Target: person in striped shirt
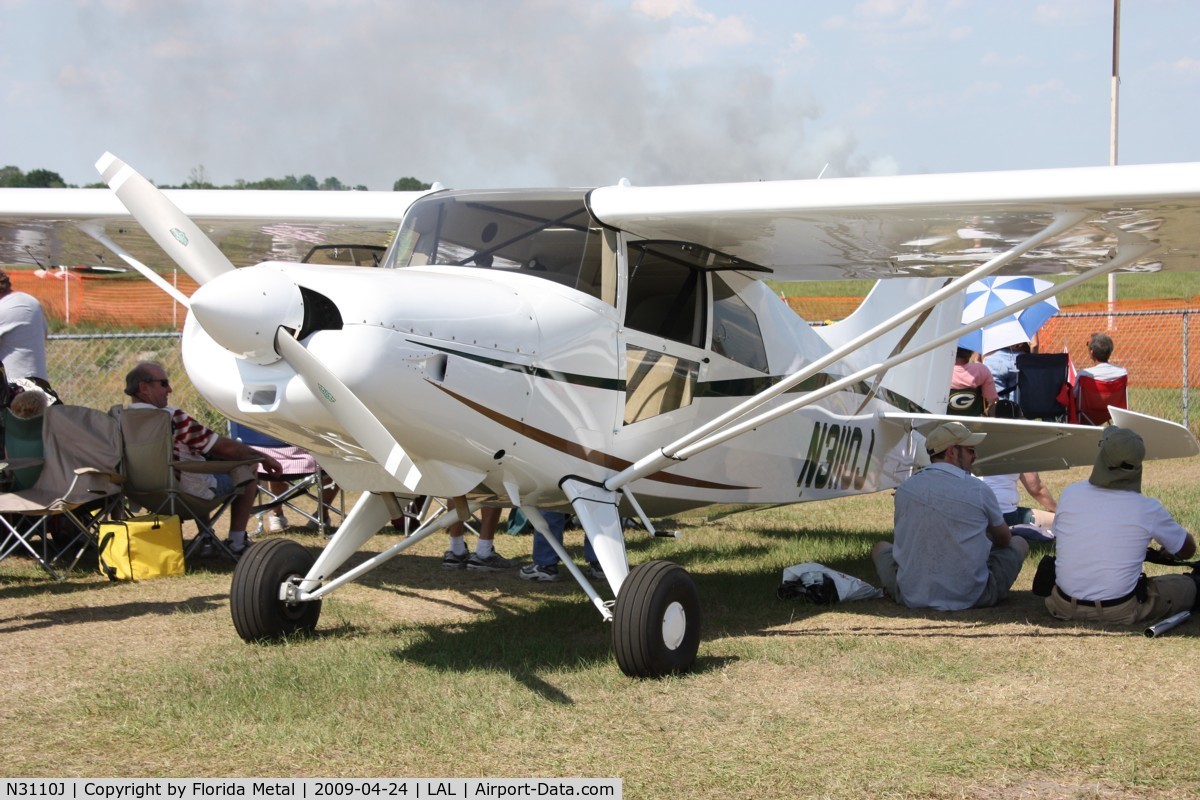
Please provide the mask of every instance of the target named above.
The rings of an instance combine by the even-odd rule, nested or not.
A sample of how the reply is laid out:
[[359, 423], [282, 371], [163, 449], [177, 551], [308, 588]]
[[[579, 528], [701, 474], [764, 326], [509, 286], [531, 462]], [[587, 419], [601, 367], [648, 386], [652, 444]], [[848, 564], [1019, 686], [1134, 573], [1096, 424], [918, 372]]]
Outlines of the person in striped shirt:
[[[261, 460], [262, 470], [269, 479], [281, 476], [282, 468], [278, 461], [236, 440], [216, 433], [181, 409], [167, 403], [172, 390], [165, 368], [156, 361], [140, 361], [127, 375], [125, 392], [133, 401], [129, 408], [160, 408], [171, 412], [175, 432], [174, 449], [176, 460]], [[228, 546], [238, 556], [250, 545], [246, 528], [257, 494], [258, 483], [254, 467], [239, 467], [229, 473], [212, 474], [188, 472], [179, 473], [180, 487], [185, 493], [208, 499], [237, 493], [230, 507], [230, 529]]]

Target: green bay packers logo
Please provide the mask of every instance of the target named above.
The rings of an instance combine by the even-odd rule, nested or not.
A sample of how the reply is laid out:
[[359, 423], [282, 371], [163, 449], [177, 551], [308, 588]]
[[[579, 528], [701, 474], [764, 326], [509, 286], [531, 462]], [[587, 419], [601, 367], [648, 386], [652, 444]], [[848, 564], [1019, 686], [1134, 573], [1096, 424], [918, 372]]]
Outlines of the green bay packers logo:
[[970, 389], [952, 389], [949, 395], [947, 409], [947, 414], [970, 416], [984, 416], [984, 403], [981, 390], [977, 388]]

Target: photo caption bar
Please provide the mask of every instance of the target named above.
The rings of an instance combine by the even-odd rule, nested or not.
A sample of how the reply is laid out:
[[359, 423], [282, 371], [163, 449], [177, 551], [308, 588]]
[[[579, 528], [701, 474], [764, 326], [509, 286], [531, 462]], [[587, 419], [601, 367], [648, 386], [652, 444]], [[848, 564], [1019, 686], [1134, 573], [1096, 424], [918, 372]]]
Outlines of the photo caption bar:
[[218, 778], [199, 779], [169, 778], [89, 779], [0, 778], [0, 800], [12, 798], [64, 798], [68, 800], [144, 800], [148, 798], [167, 798], [173, 800], [201, 800], [215, 798], [298, 798], [302, 800], [321, 800], [343, 798], [401, 798], [405, 800], [473, 800], [477, 798], [542, 798], [547, 797], [600, 798], [607, 800], [621, 800], [623, 793], [622, 778], [406, 778], [335, 779], [329, 778], [222, 779]]

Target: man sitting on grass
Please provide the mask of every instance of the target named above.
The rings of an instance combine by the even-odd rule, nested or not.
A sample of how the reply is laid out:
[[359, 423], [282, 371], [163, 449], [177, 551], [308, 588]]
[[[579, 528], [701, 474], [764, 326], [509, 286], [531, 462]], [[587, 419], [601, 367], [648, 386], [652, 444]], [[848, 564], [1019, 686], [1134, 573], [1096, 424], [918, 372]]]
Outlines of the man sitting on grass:
[[1167, 552], [1185, 560], [1196, 553], [1196, 543], [1191, 534], [1179, 525], [1159, 500], [1141, 495], [1142, 464], [1145, 454], [1144, 440], [1133, 430], [1113, 426], [1105, 429], [1090, 479], [1069, 485], [1061, 494], [1054, 522], [1056, 544], [1055, 587], [1045, 601], [1048, 611], [1057, 618], [1129, 625], [1153, 622], [1184, 610], [1196, 610], [1197, 577], [1189, 573], [1144, 578], [1141, 570], [1151, 540]]
[[992, 606], [1004, 599], [1019, 573], [1029, 549], [1025, 540], [1012, 535], [992, 490], [970, 473], [976, 456], [975, 448], [988, 434], [972, 432], [960, 422], [943, 423], [927, 436], [925, 446], [932, 463], [905, 480], [896, 490], [894, 512], [895, 543], [878, 542], [871, 553], [884, 590], [896, 601], [911, 608], [929, 608], [949, 611]]

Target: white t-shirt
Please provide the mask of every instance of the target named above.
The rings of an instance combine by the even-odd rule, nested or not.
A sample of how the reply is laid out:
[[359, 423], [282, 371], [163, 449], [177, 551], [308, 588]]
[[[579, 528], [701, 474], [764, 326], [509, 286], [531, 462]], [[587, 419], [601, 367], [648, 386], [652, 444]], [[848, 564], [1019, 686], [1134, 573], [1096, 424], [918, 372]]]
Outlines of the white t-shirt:
[[39, 301], [28, 293], [14, 291], [0, 298], [0, 360], [3, 364], [9, 381], [30, 377], [48, 380], [48, 372], [46, 362], [46, 342], [48, 334], [48, 327]]
[[1077, 599], [1098, 600], [1120, 598], [1132, 592], [1142, 571], [1147, 548], [1152, 540], [1173, 555], [1186, 543], [1187, 531], [1177, 523], [1160, 501], [1133, 491], [1100, 488], [1086, 481], [1070, 484], [1059, 497], [1053, 527], [1056, 537], [1056, 582], [1063, 592]]
[[1005, 514], [1009, 514], [1018, 508], [1020, 496], [1018, 487], [1019, 475], [1018, 473], [1000, 475], [984, 476], [979, 478], [991, 488], [997, 499], [1001, 512]]
[[1099, 381], [1113, 380], [1128, 374], [1125, 368], [1115, 365], [1107, 363], [1098, 363], [1093, 366], [1078, 372], [1078, 376], [1090, 376]]

